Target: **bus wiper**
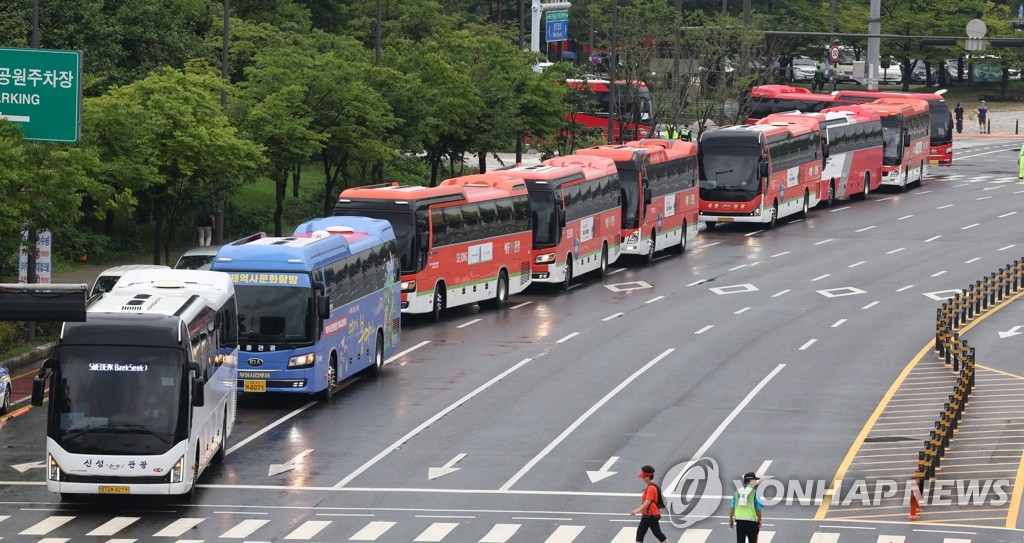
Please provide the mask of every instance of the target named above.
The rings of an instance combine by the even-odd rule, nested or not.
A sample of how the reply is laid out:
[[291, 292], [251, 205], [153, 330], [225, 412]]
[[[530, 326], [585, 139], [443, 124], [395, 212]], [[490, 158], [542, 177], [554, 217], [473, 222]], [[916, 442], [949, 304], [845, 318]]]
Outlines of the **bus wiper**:
[[89, 426], [89, 427], [82, 428], [74, 430], [70, 430], [63, 435], [62, 440], [67, 441], [73, 440], [83, 436], [84, 435], [102, 428], [96, 427]]
[[155, 437], [165, 444], [169, 444], [171, 443], [170, 439], [165, 439], [164, 437], [150, 429], [148, 426], [136, 424], [129, 424], [123, 423], [121, 424], [113, 424], [108, 426], [107, 429], [111, 431], [116, 431], [130, 433], [145, 433]]

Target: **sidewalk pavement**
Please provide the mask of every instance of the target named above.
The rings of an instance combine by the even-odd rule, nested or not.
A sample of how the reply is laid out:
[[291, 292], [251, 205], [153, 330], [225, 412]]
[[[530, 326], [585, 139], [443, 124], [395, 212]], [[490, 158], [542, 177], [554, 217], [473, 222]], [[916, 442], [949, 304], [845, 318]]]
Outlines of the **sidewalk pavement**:
[[[1014, 136], [1019, 135], [1024, 136], [1024, 109], [1004, 110], [994, 111], [990, 109], [987, 116], [988, 133], [982, 132], [973, 109], [969, 109], [969, 105], [964, 105], [965, 113], [962, 133], [954, 133], [954, 138], [964, 137], [993, 136]], [[956, 104], [949, 104], [951, 108]]]

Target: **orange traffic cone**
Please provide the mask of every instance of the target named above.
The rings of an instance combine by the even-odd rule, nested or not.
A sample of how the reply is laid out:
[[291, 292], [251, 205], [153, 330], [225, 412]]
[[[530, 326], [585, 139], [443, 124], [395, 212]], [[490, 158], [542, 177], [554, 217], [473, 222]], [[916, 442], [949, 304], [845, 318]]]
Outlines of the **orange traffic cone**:
[[912, 486], [910, 500], [910, 509], [908, 517], [909, 520], [920, 520], [919, 513], [920, 509], [919, 500], [919, 495], [920, 491], [918, 485], [918, 476], [916, 473], [912, 478], [911, 482]]

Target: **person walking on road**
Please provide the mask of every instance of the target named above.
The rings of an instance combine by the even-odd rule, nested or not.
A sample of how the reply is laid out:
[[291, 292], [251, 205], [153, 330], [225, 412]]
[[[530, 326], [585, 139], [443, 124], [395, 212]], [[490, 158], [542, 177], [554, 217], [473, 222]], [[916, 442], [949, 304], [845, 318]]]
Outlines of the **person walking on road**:
[[754, 472], [747, 472], [743, 478], [744, 487], [736, 491], [733, 495], [729, 513], [729, 526], [731, 530], [735, 526], [738, 543], [756, 543], [762, 520], [762, 506], [756, 491], [756, 483], [759, 479]]
[[987, 117], [988, 109], [985, 101], [982, 100], [979, 107], [976, 110], [978, 118], [979, 123], [979, 127], [980, 133], [984, 134], [987, 133], [986, 126]]
[[961, 103], [959, 101], [954, 109], [955, 119], [955, 127], [958, 134], [962, 133], [963, 127], [963, 123], [964, 109]]
[[655, 470], [651, 465], [644, 465], [638, 475], [645, 483], [646, 487], [642, 495], [642, 503], [639, 507], [631, 511], [631, 515], [641, 514], [641, 519], [636, 532], [636, 543], [642, 543], [645, 539], [648, 529], [662, 543], [667, 543], [668, 539], [660, 529], [660, 519], [661, 515], [659, 507], [660, 495], [660, 489], [653, 481]]
[[1024, 180], [1024, 145], [1022, 145], [1020, 152], [1019, 158], [1018, 171], [1018, 176], [1019, 182]]

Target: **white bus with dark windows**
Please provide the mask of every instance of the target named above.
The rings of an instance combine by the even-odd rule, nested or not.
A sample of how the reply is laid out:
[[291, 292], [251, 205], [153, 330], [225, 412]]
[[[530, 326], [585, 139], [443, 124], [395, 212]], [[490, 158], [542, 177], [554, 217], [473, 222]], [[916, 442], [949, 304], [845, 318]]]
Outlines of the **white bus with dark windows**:
[[170, 269], [127, 272], [111, 291], [89, 301], [85, 322], [65, 322], [52, 358], [45, 361], [33, 383], [32, 404], [40, 407], [47, 396], [49, 403], [46, 428], [46, 488], [68, 499], [83, 494], [184, 495], [187, 501], [193, 499], [197, 480], [207, 466], [224, 458], [236, 413], [237, 327], [238, 317], [233, 286], [228, 273]]

